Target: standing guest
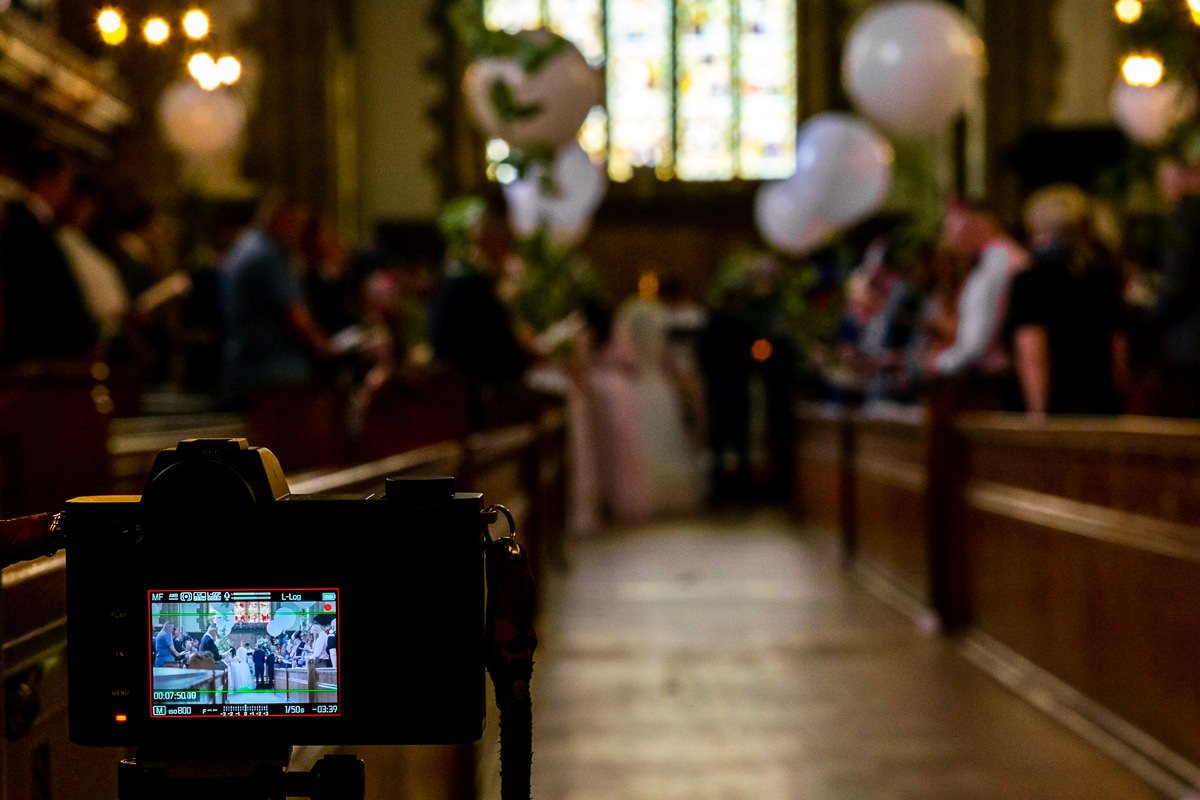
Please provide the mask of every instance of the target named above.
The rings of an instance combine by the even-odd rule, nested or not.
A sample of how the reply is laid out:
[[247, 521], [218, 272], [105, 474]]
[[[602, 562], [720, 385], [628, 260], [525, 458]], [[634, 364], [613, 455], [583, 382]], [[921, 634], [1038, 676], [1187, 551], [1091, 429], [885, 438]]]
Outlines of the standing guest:
[[242, 234], [227, 254], [223, 267], [222, 301], [228, 334], [224, 356], [224, 399], [232, 407], [248, 407], [257, 390], [270, 386], [310, 384], [313, 380], [313, 360], [332, 356], [332, 348], [327, 337], [314, 320], [304, 299], [300, 276], [292, 263], [307, 219], [303, 209], [294, 203], [268, 197], [263, 203], [254, 225]]
[[1028, 264], [1028, 256], [1015, 241], [1003, 233], [993, 213], [979, 205], [958, 201], [948, 209], [943, 228], [943, 243], [951, 253], [972, 264], [957, 299], [957, 322], [953, 343], [938, 355], [933, 365], [938, 375], [959, 375], [972, 374], [994, 376], [1004, 374], [1009, 365], [999, 336], [1007, 306], [1008, 293], [1013, 276]]
[[352, 282], [348, 273], [349, 257], [340, 244], [337, 228], [328, 221], [314, 217], [308, 223], [302, 235], [302, 254], [304, 265], [305, 294], [314, 319], [324, 331], [335, 333], [353, 325], [357, 322], [354, 306]]
[[309, 662], [315, 662], [317, 666], [330, 666], [331, 664], [328, 652], [328, 641], [329, 637], [326, 623], [318, 617], [310, 627], [310, 634], [312, 638], [312, 651]]
[[467, 381], [472, 426], [478, 429], [487, 425], [489, 405], [496, 401], [499, 394], [510, 394], [519, 385], [529, 359], [515, 336], [512, 319], [497, 293], [497, 283], [513, 245], [502, 195], [493, 192], [476, 211], [476, 217], [467, 226], [465, 251], [448, 265], [431, 301], [429, 321], [431, 342], [437, 359], [458, 369]]
[[116, 337], [130, 309], [130, 298], [116, 265], [90, 238], [102, 201], [99, 187], [94, 180], [86, 176], [78, 176], [73, 184], [71, 197], [62, 224], [58, 230], [59, 243], [65, 253], [90, 315], [100, 331], [101, 338], [106, 344]]
[[1166, 164], [1159, 171], [1159, 192], [1174, 205], [1168, 220], [1162, 264], [1162, 283], [1152, 316], [1163, 334], [1163, 387], [1158, 403], [1160, 413], [1178, 417], [1200, 417], [1200, 165]]
[[216, 663], [221, 663], [222, 659], [217, 644], [218, 630], [216, 624], [209, 626], [206, 632], [201, 639], [199, 649], [202, 654], [206, 653], [211, 655]]
[[753, 488], [750, 447], [751, 383], [754, 372], [752, 357], [755, 330], [746, 307], [748, 300], [745, 286], [725, 290], [709, 317], [698, 344], [699, 357], [705, 380], [711, 454], [710, 499], [715, 506], [729, 501], [740, 502], [749, 499]]
[[1030, 197], [1025, 208], [1025, 222], [1034, 256], [1033, 267], [1014, 278], [1008, 326], [1012, 333], [1014, 359], [1027, 413], [1036, 419], [1047, 413], [1080, 414], [1117, 414], [1121, 409], [1119, 389], [1126, 383], [1128, 347], [1123, 328], [1122, 278], [1116, 261], [1089, 230], [1090, 200], [1078, 187], [1062, 184], [1043, 188]]
[[252, 659], [254, 667], [255, 685], [257, 689], [264, 688], [266, 676], [266, 650], [261, 644], [254, 649]]
[[181, 653], [175, 648], [174, 637], [175, 625], [171, 620], [163, 623], [161, 628], [154, 640], [154, 666], [156, 667], [177, 662], [181, 657]]
[[331, 664], [335, 669], [337, 666], [337, 625], [336, 618], [331, 621], [329, 637], [327, 641], [327, 650], [329, 654]]
[[0, 225], [0, 365], [11, 365], [36, 360], [89, 358], [98, 339], [97, 325], [88, 311], [83, 294], [57, 237], [59, 217], [65, 210], [71, 195], [73, 172], [66, 160], [54, 150], [37, 150], [20, 161], [26, 195], [5, 207]]
[[275, 666], [278, 660], [277, 653], [277, 647], [267, 649], [265, 661], [266, 673], [266, 688], [275, 688]]

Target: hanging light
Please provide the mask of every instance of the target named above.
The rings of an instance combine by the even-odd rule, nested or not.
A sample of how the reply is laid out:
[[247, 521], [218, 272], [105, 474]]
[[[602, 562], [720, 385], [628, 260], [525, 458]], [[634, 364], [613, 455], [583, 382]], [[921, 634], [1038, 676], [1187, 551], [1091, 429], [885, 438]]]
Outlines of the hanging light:
[[210, 20], [207, 14], [202, 10], [194, 8], [187, 11], [184, 16], [182, 22], [185, 34], [192, 40], [199, 40], [204, 38], [208, 35], [210, 28]]
[[155, 46], [161, 45], [167, 41], [170, 35], [170, 27], [167, 21], [163, 17], [155, 16], [146, 20], [143, 27], [143, 35], [145, 39], [150, 45]]
[[1193, 23], [1200, 26], [1200, 0], [1188, 0], [1188, 5]]
[[121, 44], [128, 37], [128, 28], [122, 15], [116, 8], [106, 7], [98, 13], [96, 23], [102, 39], [106, 44], [113, 46]]
[[1132, 24], [1138, 21], [1141, 17], [1144, 10], [1142, 0], [1117, 0], [1114, 7], [1114, 11], [1117, 18], [1121, 23], [1128, 24]]
[[1121, 64], [1121, 74], [1126, 83], [1139, 87], [1153, 87], [1162, 82], [1164, 71], [1164, 65], [1160, 56], [1155, 53], [1130, 53], [1123, 58]]

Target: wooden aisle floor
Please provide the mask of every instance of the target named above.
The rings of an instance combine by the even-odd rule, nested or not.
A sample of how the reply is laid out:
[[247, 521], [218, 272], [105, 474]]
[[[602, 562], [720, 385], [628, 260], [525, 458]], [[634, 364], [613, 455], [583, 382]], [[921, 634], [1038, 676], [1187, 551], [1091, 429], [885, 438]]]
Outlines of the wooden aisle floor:
[[783, 516], [761, 514], [743, 518], [713, 517], [654, 524], [571, 541], [569, 574], [549, 588], [535, 675], [534, 797], [540, 800], [924, 800], [1062, 798], [1137, 800], [1159, 796], [1131, 773], [991, 679], [959, 655], [951, 642], [919, 633], [912, 623], [844, 576], [827, 549], [798, 534]]

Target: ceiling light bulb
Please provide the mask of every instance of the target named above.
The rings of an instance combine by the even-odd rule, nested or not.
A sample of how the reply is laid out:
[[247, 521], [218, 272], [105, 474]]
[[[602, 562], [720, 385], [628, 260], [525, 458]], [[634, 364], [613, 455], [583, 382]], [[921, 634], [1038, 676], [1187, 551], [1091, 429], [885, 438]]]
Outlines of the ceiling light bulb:
[[1161, 83], [1164, 75], [1164, 65], [1160, 57], [1153, 53], [1140, 54], [1134, 53], [1124, 57], [1121, 63], [1121, 73], [1124, 80], [1132, 86], [1145, 87], [1152, 87]]
[[96, 23], [98, 28], [102, 34], [115, 34], [124, 24], [121, 13], [112, 7], [102, 9], [98, 14]]
[[215, 62], [210, 54], [203, 52], [199, 52], [190, 57], [187, 63], [187, 67], [190, 75], [198, 81], [201, 81], [203, 76], [215, 72]]
[[143, 33], [144, 37], [148, 43], [155, 46], [160, 45], [166, 42], [170, 35], [170, 27], [166, 20], [161, 17], [152, 17], [145, 22], [143, 29]]
[[1141, 0], [1117, 0], [1114, 6], [1115, 13], [1119, 21], [1125, 24], [1132, 24], [1136, 22], [1141, 18], [1143, 11], [1143, 5]]
[[202, 39], [209, 34], [210, 22], [208, 15], [203, 11], [199, 9], [192, 9], [187, 11], [183, 18], [183, 26], [185, 34], [190, 38], [194, 40]]
[[235, 83], [240, 79], [242, 68], [240, 61], [234, 56], [230, 55], [224, 55], [216, 61], [216, 72], [220, 82], [226, 85], [231, 85]]

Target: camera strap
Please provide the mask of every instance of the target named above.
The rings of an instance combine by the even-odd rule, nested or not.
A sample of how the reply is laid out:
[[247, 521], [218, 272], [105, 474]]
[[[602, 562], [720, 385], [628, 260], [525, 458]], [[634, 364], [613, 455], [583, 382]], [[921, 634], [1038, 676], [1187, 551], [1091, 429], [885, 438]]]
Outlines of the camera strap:
[[534, 581], [526, 552], [516, 541], [516, 527], [510, 511], [502, 506], [491, 506], [484, 515], [503, 514], [510, 528], [508, 536], [496, 539], [486, 536], [487, 607], [486, 614], [487, 668], [492, 680], [499, 717], [501, 758], [501, 800], [531, 800], [532, 714], [530, 689], [537, 638], [533, 625], [535, 597]]

